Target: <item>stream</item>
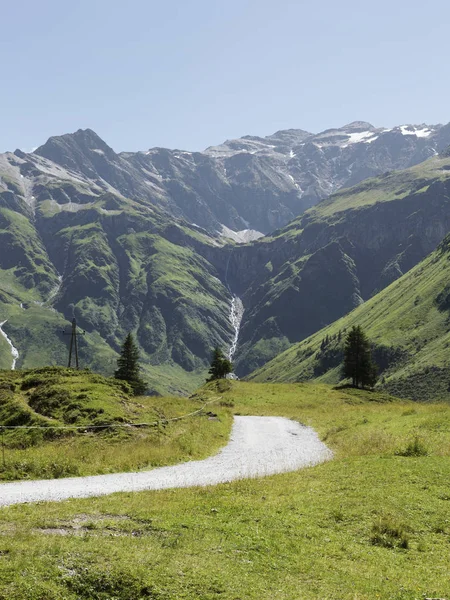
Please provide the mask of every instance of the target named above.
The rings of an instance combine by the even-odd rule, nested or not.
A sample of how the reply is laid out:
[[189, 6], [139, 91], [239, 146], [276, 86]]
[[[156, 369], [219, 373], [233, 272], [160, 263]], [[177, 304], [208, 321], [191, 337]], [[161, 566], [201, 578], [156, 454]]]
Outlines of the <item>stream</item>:
[[52, 302], [58, 294], [61, 288], [63, 279], [61, 275], [58, 275], [58, 282], [50, 292], [46, 302], [44, 303], [50, 305], [51, 305]]
[[0, 323], [0, 333], [6, 340], [10, 346], [11, 348], [11, 353], [13, 358], [12, 363], [11, 370], [15, 370], [16, 364], [19, 357], [19, 353], [18, 351], [14, 346], [11, 340], [2, 328], [4, 328], [3, 327], [7, 321], [6, 320]]
[[61, 275], [58, 275], [58, 283], [51, 289], [47, 298], [47, 300], [41, 301], [34, 301], [35, 304], [39, 306], [49, 308], [50, 310], [54, 310], [52, 307], [52, 303], [55, 299], [59, 292], [61, 288], [63, 279]]

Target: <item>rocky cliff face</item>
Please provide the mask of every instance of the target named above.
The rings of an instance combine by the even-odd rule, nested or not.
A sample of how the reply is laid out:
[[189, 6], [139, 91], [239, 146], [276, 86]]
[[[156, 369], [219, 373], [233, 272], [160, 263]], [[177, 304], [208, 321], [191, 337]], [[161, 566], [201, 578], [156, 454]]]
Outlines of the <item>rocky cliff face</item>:
[[[355, 122], [341, 128], [329, 130], [316, 135], [300, 130], [281, 131], [264, 138], [249, 136], [198, 152], [153, 148], [146, 152], [126, 152], [117, 154], [91, 130], [80, 130], [75, 133], [51, 138], [33, 154], [21, 156], [29, 163], [26, 168], [32, 175], [53, 163], [53, 175], [68, 182], [75, 177], [94, 192], [113, 192], [141, 203], [156, 206], [212, 232], [221, 232], [223, 224], [234, 231], [253, 229], [267, 234], [283, 226], [322, 199], [342, 188], [352, 186], [367, 178], [395, 169], [403, 169], [420, 163], [450, 145], [450, 126], [402, 126], [391, 129], [376, 128], [365, 122]], [[67, 186], [54, 198], [56, 202], [75, 196], [75, 203], [80, 196]], [[47, 164], [39, 161], [39, 157], [52, 162]]]

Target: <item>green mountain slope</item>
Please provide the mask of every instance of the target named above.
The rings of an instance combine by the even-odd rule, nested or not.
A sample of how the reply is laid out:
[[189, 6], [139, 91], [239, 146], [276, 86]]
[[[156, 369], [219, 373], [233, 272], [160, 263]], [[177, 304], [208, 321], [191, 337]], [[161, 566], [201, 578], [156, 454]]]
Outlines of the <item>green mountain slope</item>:
[[[20, 199], [14, 198], [16, 210], [0, 207], [0, 235], [7, 250], [0, 258], [0, 322], [7, 321], [4, 330], [19, 352], [18, 367], [29, 367], [66, 363], [68, 341], [61, 335], [63, 327], [74, 317], [87, 334], [80, 342], [81, 363], [111, 375], [120, 345], [128, 331], [135, 332], [141, 348], [144, 369], [150, 391], [184, 393], [202, 382], [209, 361], [211, 349], [218, 343], [227, 348], [233, 335], [229, 319], [230, 293], [218, 278], [216, 270], [200, 253], [202, 247], [218, 245], [215, 239], [180, 222], [171, 222], [158, 211], [110, 194], [105, 194], [73, 211], [68, 203], [57, 210], [47, 201], [38, 202], [33, 215], [20, 214]], [[11, 349], [3, 336], [0, 340], [0, 365], [5, 368], [11, 365]]]
[[354, 325], [361, 325], [367, 333], [374, 345], [374, 355], [380, 370], [379, 387], [397, 395], [418, 399], [442, 398], [450, 399], [450, 234], [433, 253], [402, 277], [349, 314], [301, 342], [293, 346], [250, 376], [255, 381], [301, 381], [314, 378], [329, 383], [338, 383], [341, 378], [340, 371], [343, 355], [343, 339], [346, 331]]
[[237, 287], [244, 280], [243, 299], [246, 310], [237, 358], [237, 373], [242, 376], [259, 367], [293, 343], [298, 342], [327, 325], [368, 299], [407, 272], [436, 248], [450, 229], [450, 159], [440, 155], [410, 169], [367, 181], [331, 196], [270, 237], [259, 240], [250, 247], [234, 249], [229, 270]]
[[[412, 168], [372, 179], [331, 196], [283, 229], [257, 241], [238, 246], [180, 219], [170, 199], [157, 191], [178, 181], [180, 201], [195, 204], [194, 215], [205, 210], [185, 189], [181, 195], [183, 164], [189, 160], [183, 153], [165, 154], [168, 162], [159, 164], [160, 152], [135, 155], [117, 155], [90, 131], [54, 139], [32, 156], [18, 151], [0, 156], [0, 324], [19, 354], [18, 368], [67, 363], [67, 341], [61, 330], [75, 317], [86, 333], [80, 344], [81, 364], [112, 375], [120, 344], [129, 330], [137, 336], [150, 393], [187, 393], [200, 384], [205, 375], [213, 346], [229, 349], [235, 334], [239, 333], [234, 362], [238, 376], [245, 376], [293, 345], [351, 311], [405, 273], [436, 248], [450, 229], [450, 158], [438, 155]], [[240, 327], [229, 319], [233, 295], [241, 298], [245, 311]], [[12, 364], [11, 346], [0, 336], [0, 366], [7, 368]], [[159, 180], [153, 172], [154, 188], [140, 170], [151, 160], [158, 163]], [[264, 178], [259, 180], [262, 205], [265, 211]], [[249, 158], [240, 152], [229, 160], [245, 161]]]

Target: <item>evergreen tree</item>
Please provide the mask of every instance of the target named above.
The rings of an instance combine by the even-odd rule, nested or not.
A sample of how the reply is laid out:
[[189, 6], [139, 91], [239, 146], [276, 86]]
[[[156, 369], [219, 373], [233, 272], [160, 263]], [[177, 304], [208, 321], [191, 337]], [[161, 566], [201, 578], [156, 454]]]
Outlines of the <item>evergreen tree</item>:
[[371, 352], [370, 343], [366, 335], [360, 326], [353, 326], [345, 339], [344, 354], [343, 377], [352, 379], [352, 385], [355, 387], [373, 387], [377, 379], [377, 369], [372, 359]]
[[131, 333], [129, 333], [124, 342], [121, 350], [121, 354], [117, 361], [118, 368], [115, 372], [114, 378], [127, 381], [131, 386], [135, 395], [141, 395], [145, 393], [147, 385], [141, 378], [139, 373], [140, 369], [138, 362], [139, 360], [139, 351], [137, 346]]
[[212, 360], [209, 371], [210, 376], [206, 381], [212, 381], [218, 379], [225, 378], [227, 374], [231, 373], [233, 371], [233, 367], [232, 363], [228, 360], [220, 349], [216, 347], [213, 352]]

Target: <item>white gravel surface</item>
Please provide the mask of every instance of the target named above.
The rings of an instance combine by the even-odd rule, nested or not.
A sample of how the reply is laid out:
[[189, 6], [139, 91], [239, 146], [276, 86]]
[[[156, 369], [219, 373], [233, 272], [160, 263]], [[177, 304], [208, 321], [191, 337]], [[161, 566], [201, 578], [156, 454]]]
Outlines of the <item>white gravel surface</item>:
[[333, 454], [319, 439], [314, 430], [289, 419], [278, 417], [235, 416], [229, 443], [216, 455], [201, 461], [193, 461], [174, 466], [158, 468], [148, 471], [60, 479], [56, 480], [38, 480], [0, 484], [0, 506], [39, 501], [58, 501], [70, 498], [80, 498], [105, 495], [117, 492], [130, 492], [171, 488], [213, 485], [234, 480], [269, 475], [284, 472], [294, 471], [300, 468], [317, 464], [331, 458]]

